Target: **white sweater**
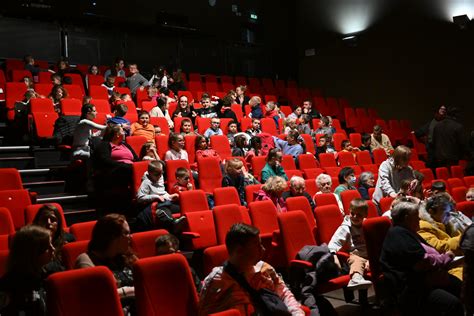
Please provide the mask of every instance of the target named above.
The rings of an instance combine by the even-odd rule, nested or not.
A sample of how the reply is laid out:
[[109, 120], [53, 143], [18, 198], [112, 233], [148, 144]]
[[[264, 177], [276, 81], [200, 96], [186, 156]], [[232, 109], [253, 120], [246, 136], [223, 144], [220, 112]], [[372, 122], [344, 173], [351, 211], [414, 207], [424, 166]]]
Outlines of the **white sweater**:
[[368, 258], [367, 253], [366, 246], [362, 231], [362, 227], [353, 226], [350, 220], [350, 216], [345, 216], [343, 221], [332, 237], [329, 243], [328, 247], [330, 251], [334, 253], [343, 249], [352, 252], [355, 250], [359, 251], [357, 255], [363, 258]]

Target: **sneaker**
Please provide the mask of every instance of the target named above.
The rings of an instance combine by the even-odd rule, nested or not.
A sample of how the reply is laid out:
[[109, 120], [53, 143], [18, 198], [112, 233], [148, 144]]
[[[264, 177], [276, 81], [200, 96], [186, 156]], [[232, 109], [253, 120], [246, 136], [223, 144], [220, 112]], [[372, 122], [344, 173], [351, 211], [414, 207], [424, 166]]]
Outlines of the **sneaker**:
[[350, 290], [358, 290], [367, 289], [371, 287], [372, 286], [372, 282], [363, 278], [363, 276], [358, 273], [354, 273], [347, 287]]

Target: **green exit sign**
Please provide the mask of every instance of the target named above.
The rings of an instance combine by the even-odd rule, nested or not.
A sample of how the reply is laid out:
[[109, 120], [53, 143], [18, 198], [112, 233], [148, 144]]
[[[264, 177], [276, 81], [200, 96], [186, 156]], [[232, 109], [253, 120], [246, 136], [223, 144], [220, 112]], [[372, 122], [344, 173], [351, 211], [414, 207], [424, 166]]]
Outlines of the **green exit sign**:
[[255, 20], [259, 19], [258, 18], [257, 14], [250, 14], [250, 18]]

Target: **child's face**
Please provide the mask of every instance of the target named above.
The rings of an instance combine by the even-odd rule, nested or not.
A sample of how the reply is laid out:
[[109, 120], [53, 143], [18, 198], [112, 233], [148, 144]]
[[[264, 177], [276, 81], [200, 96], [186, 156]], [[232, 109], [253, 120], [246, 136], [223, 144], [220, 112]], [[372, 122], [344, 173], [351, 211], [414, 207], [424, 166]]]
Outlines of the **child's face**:
[[201, 103], [202, 103], [203, 108], [207, 108], [211, 106], [211, 102], [210, 99], [202, 99]]
[[228, 132], [233, 133], [237, 133], [237, 125], [235, 124], [230, 124], [228, 128]]
[[116, 78], [112, 76], [108, 76], [106, 80], [107, 84], [111, 86], [114, 85], [115, 81]]
[[347, 142], [344, 148], [345, 150], [350, 151], [353, 149], [351, 143], [349, 142], [348, 144]]
[[149, 147], [148, 152], [152, 152], [156, 150], [156, 148], [155, 144], [151, 144]]
[[358, 226], [362, 225], [363, 220], [367, 217], [367, 216], [364, 211], [361, 210], [356, 208], [352, 208], [350, 211], [350, 218], [352, 225]]
[[175, 148], [182, 149], [183, 149], [185, 145], [185, 141], [183, 136], [181, 135], [179, 135], [177, 140], [174, 144]]
[[254, 130], [256, 130], [260, 129], [260, 122], [259, 120], [255, 120], [252, 122], [252, 126]]
[[471, 190], [467, 192], [466, 196], [466, 200], [469, 201], [474, 201], [474, 190]]
[[132, 100], [130, 95], [126, 94], [122, 99], [123, 101], [127, 102]]
[[149, 172], [148, 174], [151, 181], [156, 182], [159, 180], [162, 175], [162, 171], [161, 169], [157, 169], [152, 172]]
[[144, 126], [145, 128], [148, 124], [150, 119], [149, 115], [145, 114], [144, 114], [140, 116], [139, 119], [140, 124]]
[[326, 138], [320, 138], [319, 141], [319, 146], [321, 147], [326, 145]]
[[178, 177], [177, 179], [177, 183], [181, 186], [187, 186], [190, 181], [190, 177], [188, 173], [187, 175], [181, 176], [183, 177]]
[[184, 122], [182, 127], [182, 131], [185, 133], [190, 133], [191, 131], [191, 123], [189, 122]]
[[156, 134], [161, 134], [162, 130], [161, 131], [161, 127], [157, 126], [154, 127], [155, 133]]
[[99, 70], [97, 66], [92, 66], [91, 69], [91, 74], [96, 75], [98, 74]]
[[199, 144], [199, 148], [202, 149], [206, 149], [207, 147], [207, 140], [203, 138], [203, 140], [202, 138]]
[[228, 173], [232, 176], [236, 176], [242, 174], [243, 172], [243, 166], [242, 164], [238, 164], [228, 169]]
[[178, 250], [177, 247], [170, 242], [169, 242], [164, 245], [163, 245], [156, 247], [155, 252], [156, 250], [156, 255], [160, 255], [171, 254], [178, 252], [179, 252], [179, 248]]

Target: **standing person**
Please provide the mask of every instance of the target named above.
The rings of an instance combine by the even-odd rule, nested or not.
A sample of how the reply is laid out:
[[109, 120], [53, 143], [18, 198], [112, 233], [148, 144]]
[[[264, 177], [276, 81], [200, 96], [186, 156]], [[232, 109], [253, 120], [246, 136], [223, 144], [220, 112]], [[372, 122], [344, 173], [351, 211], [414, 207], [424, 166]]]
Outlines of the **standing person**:
[[276, 272], [272, 266], [261, 260], [265, 250], [262, 245], [257, 228], [243, 223], [239, 223], [232, 226], [226, 236], [225, 242], [229, 253], [229, 259], [223, 266], [217, 267], [206, 277], [200, 297], [198, 311], [199, 316], [207, 315], [229, 309], [237, 309], [241, 315], [267, 315], [259, 312], [259, 305], [248, 291], [243, 288], [241, 281], [237, 281], [238, 275], [248, 283], [250, 287], [257, 291], [264, 288], [275, 293], [288, 310], [288, 314], [294, 316], [304, 316], [305, 314], [301, 307], [283, 280]]
[[415, 135], [421, 142], [425, 144], [427, 152], [427, 158], [428, 156], [427, 165], [428, 167], [435, 168], [435, 154], [434, 149], [433, 136], [434, 128], [441, 122], [446, 118], [447, 111], [447, 107], [445, 105], [441, 105], [440, 107], [435, 110], [434, 116], [432, 120], [415, 131]]
[[398, 146], [394, 151], [392, 156], [386, 160], [380, 165], [375, 190], [372, 198], [375, 204], [379, 205], [380, 200], [384, 197], [388, 196], [395, 198], [400, 190], [401, 186], [403, 180], [409, 179], [414, 180], [413, 170], [409, 165], [411, 154], [411, 150], [405, 146]]
[[383, 130], [381, 126], [377, 125], [375, 125], [373, 129], [373, 133], [371, 135], [371, 142], [370, 146], [372, 151], [379, 148], [384, 149], [387, 155], [390, 156], [392, 151], [393, 151], [393, 147], [391, 144], [389, 137], [385, 134], [384, 135]]
[[458, 165], [459, 160], [463, 158], [467, 152], [466, 139], [463, 130], [463, 125], [457, 120], [458, 112], [457, 108], [451, 107], [453, 108], [448, 108], [446, 118], [437, 124], [436, 125], [433, 130], [433, 141], [435, 162], [437, 167], [449, 167], [453, 165]]
[[146, 88], [145, 87], [149, 86], [148, 80], [140, 74], [137, 66], [138, 65], [133, 63], [129, 65], [129, 69], [130, 75], [126, 80], [126, 84], [127, 86], [130, 90], [133, 97], [135, 97], [136, 94], [136, 90], [139, 89], [142, 91]]
[[[107, 127], [104, 125], [98, 124], [92, 121], [96, 118], [97, 112], [94, 105], [90, 104], [84, 104], [81, 109], [81, 117], [79, 122], [74, 131], [72, 147], [74, 152], [72, 153], [73, 159], [82, 159], [90, 157], [91, 149], [89, 145], [90, 141], [93, 136], [98, 136]], [[92, 132], [95, 129], [99, 131], [96, 133]]]
[[44, 284], [44, 268], [53, 258], [55, 249], [51, 242], [50, 230], [34, 225], [29, 225], [23, 227], [14, 234], [6, 266], [6, 273], [0, 280], [0, 311], [1, 315], [11, 315], [40, 316], [47, 315], [46, 310]]
[[111, 68], [106, 70], [104, 74], [104, 79], [107, 79], [108, 76], [113, 73], [117, 75], [119, 77], [126, 78], [126, 75], [124, 69], [125, 64], [123, 59], [121, 58], [116, 58], [114, 64]]

